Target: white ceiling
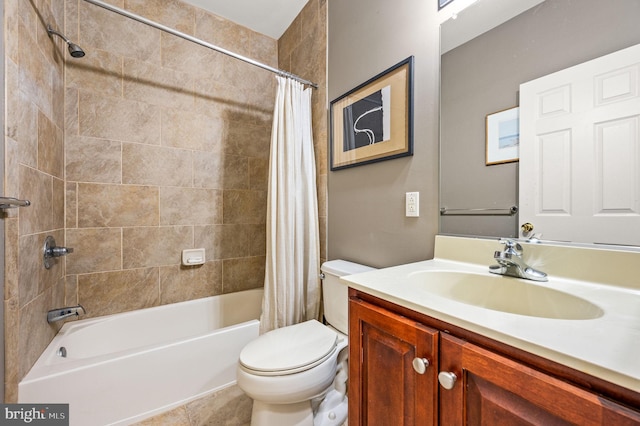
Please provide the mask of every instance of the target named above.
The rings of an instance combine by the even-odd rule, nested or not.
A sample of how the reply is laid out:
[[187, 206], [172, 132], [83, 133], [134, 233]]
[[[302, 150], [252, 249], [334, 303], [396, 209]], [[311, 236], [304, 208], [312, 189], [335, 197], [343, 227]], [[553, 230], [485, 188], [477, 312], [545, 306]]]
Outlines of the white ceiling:
[[480, 1], [472, 0], [456, 0], [441, 10], [441, 55], [454, 48], [499, 25], [542, 2], [544, 0], [484, 0]]
[[278, 40], [309, 0], [183, 0], [193, 5], [209, 11], [215, 14]]
[[[486, 31], [543, 1], [543, 0], [458, 0], [451, 3], [439, 12], [443, 43], [441, 47], [443, 53]], [[279, 39], [309, 0], [182, 0], [275, 39]]]

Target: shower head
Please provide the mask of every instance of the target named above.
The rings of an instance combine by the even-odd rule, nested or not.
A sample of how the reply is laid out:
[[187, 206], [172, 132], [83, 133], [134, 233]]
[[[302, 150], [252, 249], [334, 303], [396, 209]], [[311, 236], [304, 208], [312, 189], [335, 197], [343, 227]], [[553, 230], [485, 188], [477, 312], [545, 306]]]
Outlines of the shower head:
[[56, 31], [48, 24], [47, 31], [50, 36], [55, 35], [61, 38], [66, 42], [68, 46], [68, 50], [71, 56], [75, 58], [80, 58], [86, 55], [81, 47], [74, 43], [70, 41], [67, 37], [60, 33]]
[[74, 43], [70, 42], [68, 42], [68, 50], [71, 56], [75, 58], [80, 58], [86, 55], [85, 54], [85, 53], [81, 47]]

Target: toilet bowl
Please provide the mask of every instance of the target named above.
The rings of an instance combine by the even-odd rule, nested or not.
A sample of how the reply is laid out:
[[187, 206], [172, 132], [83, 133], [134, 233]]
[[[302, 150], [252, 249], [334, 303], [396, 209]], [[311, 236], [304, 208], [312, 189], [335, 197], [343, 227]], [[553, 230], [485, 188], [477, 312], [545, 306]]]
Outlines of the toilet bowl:
[[348, 342], [348, 288], [338, 280], [340, 276], [363, 272], [374, 269], [366, 266], [340, 260], [324, 262], [321, 269], [323, 273], [323, 298], [327, 325], [311, 320], [267, 332], [248, 344], [241, 352], [237, 370], [237, 385], [254, 400], [251, 426], [313, 426], [324, 426], [343, 425], [347, 415], [347, 402], [346, 393]]

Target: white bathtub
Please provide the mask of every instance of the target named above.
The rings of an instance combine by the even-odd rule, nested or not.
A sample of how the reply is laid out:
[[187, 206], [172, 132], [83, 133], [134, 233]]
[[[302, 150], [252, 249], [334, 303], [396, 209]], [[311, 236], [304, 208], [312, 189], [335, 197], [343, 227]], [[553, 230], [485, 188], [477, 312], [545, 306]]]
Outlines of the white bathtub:
[[[247, 343], [258, 336], [262, 294], [262, 288], [91, 319], [76, 321], [65, 324], [19, 385], [19, 403], [70, 403], [70, 425], [85, 426], [90, 425], [129, 424], [181, 405], [235, 383], [235, 368], [240, 351]], [[66, 358], [58, 354], [61, 347], [66, 348]]]

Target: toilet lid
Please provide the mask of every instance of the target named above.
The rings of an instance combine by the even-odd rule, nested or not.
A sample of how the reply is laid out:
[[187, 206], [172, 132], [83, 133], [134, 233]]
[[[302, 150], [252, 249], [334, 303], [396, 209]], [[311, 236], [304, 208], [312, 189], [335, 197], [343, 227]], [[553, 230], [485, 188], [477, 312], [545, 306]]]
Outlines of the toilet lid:
[[241, 365], [259, 375], [273, 375], [292, 374], [309, 369], [321, 363], [332, 354], [336, 347], [338, 334], [314, 319], [302, 323], [273, 330], [262, 335], [245, 346], [240, 354], [240, 361]]

